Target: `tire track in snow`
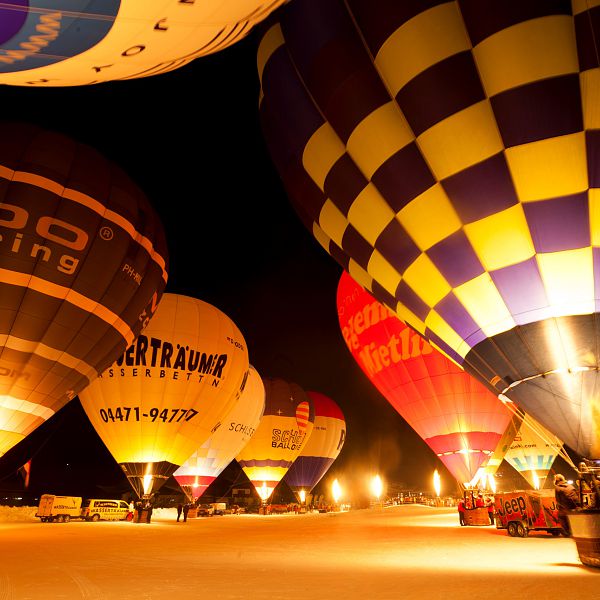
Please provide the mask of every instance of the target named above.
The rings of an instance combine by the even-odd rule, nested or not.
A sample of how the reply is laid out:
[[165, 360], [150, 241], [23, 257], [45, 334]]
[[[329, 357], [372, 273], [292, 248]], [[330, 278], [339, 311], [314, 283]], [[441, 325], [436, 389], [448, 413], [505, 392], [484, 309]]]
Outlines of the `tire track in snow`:
[[[70, 578], [75, 582], [81, 593], [81, 598], [85, 600], [106, 600], [105, 595], [101, 588], [92, 582], [88, 577], [73, 569], [63, 569]], [[2, 600], [1, 595], [0, 600]]]
[[13, 600], [14, 598], [13, 590], [8, 575], [0, 573], [0, 600]]

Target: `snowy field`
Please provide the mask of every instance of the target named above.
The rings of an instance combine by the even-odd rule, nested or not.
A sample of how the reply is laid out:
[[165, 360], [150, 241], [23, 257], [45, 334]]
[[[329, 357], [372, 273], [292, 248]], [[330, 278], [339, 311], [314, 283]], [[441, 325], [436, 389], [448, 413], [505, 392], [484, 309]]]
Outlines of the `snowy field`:
[[368, 509], [340, 513], [293, 515], [233, 515], [193, 519], [178, 524], [173, 509], [155, 509], [152, 523], [100, 522], [41, 523], [34, 517], [35, 509], [0, 509], [0, 600], [170, 600], [181, 598], [216, 600], [313, 600], [396, 599], [449, 600], [471, 598], [514, 600], [555, 600], [563, 595], [591, 600], [600, 599], [600, 570], [581, 565], [573, 539], [555, 538], [543, 533], [533, 533], [527, 538], [512, 538], [491, 526], [459, 527], [455, 509], [408, 505], [383, 509]]

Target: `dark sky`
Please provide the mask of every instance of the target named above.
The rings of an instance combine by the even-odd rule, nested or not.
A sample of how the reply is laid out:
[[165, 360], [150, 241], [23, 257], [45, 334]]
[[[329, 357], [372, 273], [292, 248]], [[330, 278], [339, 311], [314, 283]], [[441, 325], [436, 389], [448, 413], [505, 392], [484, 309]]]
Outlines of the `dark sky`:
[[[370, 472], [378, 471], [389, 480], [419, 489], [431, 489], [433, 469], [439, 469], [445, 490], [455, 489], [456, 484], [441, 462], [368, 381], [344, 345], [337, 318], [336, 290], [342, 268], [321, 248], [294, 213], [263, 143], [258, 120], [258, 82], [256, 58], [256, 33], [225, 50], [167, 74], [142, 79], [80, 87], [32, 89], [0, 86], [3, 119], [29, 121], [61, 132], [90, 145], [121, 166], [144, 191], [160, 215], [167, 234], [170, 257], [168, 292], [193, 296], [217, 306], [237, 324], [246, 339], [251, 362], [262, 376], [280, 377], [329, 396], [339, 404], [346, 416], [348, 433], [345, 446], [325, 479], [333, 476], [360, 481]], [[0, 460], [0, 488], [19, 486], [13, 471], [33, 455], [31, 485], [40, 492], [74, 493], [88, 485], [129, 484], [91, 426], [76, 399]]]

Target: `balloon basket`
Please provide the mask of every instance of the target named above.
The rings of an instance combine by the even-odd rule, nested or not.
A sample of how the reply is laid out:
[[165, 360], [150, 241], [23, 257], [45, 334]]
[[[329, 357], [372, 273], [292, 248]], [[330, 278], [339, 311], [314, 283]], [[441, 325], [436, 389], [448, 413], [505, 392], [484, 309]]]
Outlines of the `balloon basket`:
[[486, 507], [478, 507], [470, 509], [466, 509], [464, 515], [464, 519], [465, 525], [474, 526], [486, 526], [491, 524], [488, 511]]
[[600, 568], [600, 510], [596, 509], [586, 510], [568, 513], [568, 518], [571, 529], [573, 541], [575, 541], [580, 560], [585, 565], [593, 567]]

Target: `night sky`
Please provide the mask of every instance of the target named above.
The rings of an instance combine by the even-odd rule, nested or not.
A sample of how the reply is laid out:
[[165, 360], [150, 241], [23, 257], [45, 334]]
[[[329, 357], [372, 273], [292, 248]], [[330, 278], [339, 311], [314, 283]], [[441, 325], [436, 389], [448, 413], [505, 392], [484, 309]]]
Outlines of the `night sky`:
[[[336, 306], [336, 290], [342, 269], [316, 242], [293, 211], [265, 147], [258, 122], [258, 82], [256, 58], [257, 31], [239, 43], [170, 73], [148, 78], [83, 87], [30, 89], [0, 85], [1, 104], [5, 120], [29, 121], [66, 134], [93, 147], [122, 167], [146, 194], [159, 213], [166, 230], [170, 256], [168, 292], [193, 296], [217, 306], [237, 324], [246, 339], [251, 363], [262, 376], [283, 378], [298, 383], [301, 387], [328, 395], [341, 406], [347, 421], [347, 439], [342, 452], [320, 485], [336, 477], [359, 482], [370, 473], [379, 472], [387, 479], [408, 488], [431, 489], [433, 469], [441, 472], [443, 489], [454, 492], [457, 484], [436, 456], [368, 381], [346, 348], [339, 329]], [[0, 460], [0, 489], [18, 489], [21, 484], [15, 470], [32, 456], [30, 489], [35, 493], [84, 493], [94, 485], [119, 486], [128, 491], [127, 480], [87, 420], [77, 398]]]

